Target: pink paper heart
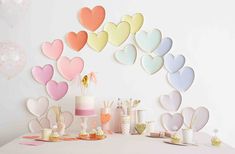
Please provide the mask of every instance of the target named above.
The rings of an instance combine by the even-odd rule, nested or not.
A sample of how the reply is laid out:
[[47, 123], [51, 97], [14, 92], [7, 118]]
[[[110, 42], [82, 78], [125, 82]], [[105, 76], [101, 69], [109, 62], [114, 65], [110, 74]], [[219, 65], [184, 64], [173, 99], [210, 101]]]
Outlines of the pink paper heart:
[[65, 82], [61, 82], [57, 83], [56, 81], [52, 80], [48, 82], [46, 86], [46, 89], [48, 93], [51, 98], [57, 101], [58, 100], [64, 97], [66, 94], [68, 90], [68, 84]]
[[166, 113], [162, 115], [161, 118], [162, 124], [165, 129], [169, 131], [177, 131], [182, 127], [183, 123], [183, 116], [181, 114], [177, 113], [172, 115], [168, 113]]
[[182, 98], [181, 94], [179, 92], [175, 90], [176, 91], [172, 91], [169, 95], [164, 95], [160, 96], [160, 100], [161, 106], [165, 109], [169, 111], [177, 111], [179, 108], [181, 104]]
[[45, 117], [44, 117], [40, 119], [40, 121], [37, 119], [33, 119], [29, 122], [28, 127], [29, 125], [29, 129], [31, 133], [38, 133], [44, 128], [50, 128], [50, 123], [49, 119], [48, 119]]
[[44, 55], [50, 58], [50, 59], [57, 60], [61, 55], [63, 51], [63, 44], [62, 40], [58, 39], [54, 40], [51, 44], [50, 42], [45, 42], [43, 43], [41, 48]]
[[50, 81], [51, 80], [54, 73], [54, 70], [52, 65], [48, 64], [43, 67], [37, 66], [36, 66], [32, 68], [32, 75], [35, 80], [40, 83], [46, 85], [48, 81]]
[[182, 110], [182, 114], [184, 118], [184, 123], [186, 127], [191, 128], [196, 132], [202, 129], [207, 123], [209, 119], [209, 112], [207, 108], [203, 107], [199, 107], [195, 110], [192, 108], [191, 107], [187, 107]]
[[45, 113], [46, 113], [47, 110], [49, 105], [49, 100], [45, 97], [39, 97], [41, 98], [36, 99], [38, 100], [32, 99], [31, 98], [27, 100], [27, 108], [31, 114], [36, 115], [34, 116], [40, 117]]
[[76, 57], [70, 60], [69, 58], [65, 57], [61, 57], [57, 62], [57, 66], [60, 73], [66, 80], [72, 80], [78, 75], [82, 72], [84, 66], [84, 62], [80, 57]]

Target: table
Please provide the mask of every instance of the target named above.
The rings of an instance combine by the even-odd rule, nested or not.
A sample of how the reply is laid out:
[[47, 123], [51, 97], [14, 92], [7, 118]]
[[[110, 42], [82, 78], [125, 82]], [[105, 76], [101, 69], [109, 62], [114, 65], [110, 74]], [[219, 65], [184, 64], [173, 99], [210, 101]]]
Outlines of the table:
[[119, 134], [115, 134], [108, 136], [105, 140], [95, 141], [84, 141], [80, 140], [76, 141], [51, 142], [45, 143], [41, 145], [37, 146], [31, 146], [18, 144], [23, 141], [29, 141], [29, 139], [24, 139], [20, 137], [5, 145], [0, 148], [0, 154], [235, 154], [235, 149], [223, 143], [220, 147], [214, 147], [210, 145], [210, 136], [204, 133], [195, 133], [195, 139], [199, 146], [182, 146], [172, 145], [164, 143], [164, 139], [150, 138], [145, 136], [139, 135], [132, 135], [126, 136]]

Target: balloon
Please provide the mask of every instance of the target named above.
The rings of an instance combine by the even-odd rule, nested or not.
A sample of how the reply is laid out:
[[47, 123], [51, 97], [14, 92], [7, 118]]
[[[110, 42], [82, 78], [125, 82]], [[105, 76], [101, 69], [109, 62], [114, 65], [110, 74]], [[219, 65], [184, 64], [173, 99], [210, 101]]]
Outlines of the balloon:
[[8, 79], [12, 78], [13, 77], [22, 71], [22, 70], [26, 63], [26, 55], [24, 51], [16, 44], [12, 42], [0, 42], [0, 75], [2, 75]]
[[26, 12], [28, 9], [30, 4], [30, 0], [0, 0], [0, 17], [7, 23], [12, 27], [16, 25], [22, 18], [26, 13]]

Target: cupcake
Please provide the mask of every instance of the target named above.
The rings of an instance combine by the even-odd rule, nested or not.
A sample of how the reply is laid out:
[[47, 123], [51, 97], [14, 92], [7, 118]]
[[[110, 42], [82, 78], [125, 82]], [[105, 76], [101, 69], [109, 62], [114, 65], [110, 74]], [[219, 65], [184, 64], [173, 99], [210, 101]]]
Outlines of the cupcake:
[[89, 138], [89, 134], [85, 131], [84, 130], [80, 131], [79, 137], [83, 139], [85, 139]]
[[181, 137], [177, 134], [175, 134], [171, 136], [171, 142], [175, 144], [179, 144], [181, 141]]
[[91, 139], [95, 139], [96, 137], [97, 131], [94, 129], [93, 128], [89, 135]]
[[60, 136], [57, 132], [54, 132], [50, 135], [49, 140], [51, 140], [49, 141], [56, 142], [60, 140]]
[[97, 129], [96, 138], [99, 139], [103, 139], [105, 136], [103, 131], [99, 126]]
[[219, 138], [215, 136], [216, 137], [212, 137], [211, 142], [213, 146], [220, 146], [222, 142]]

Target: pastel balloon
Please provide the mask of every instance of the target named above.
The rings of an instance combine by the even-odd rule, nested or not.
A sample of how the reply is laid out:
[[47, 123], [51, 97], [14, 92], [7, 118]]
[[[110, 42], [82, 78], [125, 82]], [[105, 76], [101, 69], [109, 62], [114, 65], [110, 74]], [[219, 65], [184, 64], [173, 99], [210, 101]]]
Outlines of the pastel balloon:
[[83, 31], [81, 31], [77, 33], [73, 32], [69, 32], [66, 36], [66, 39], [68, 46], [72, 49], [76, 51], [80, 51], [85, 45], [87, 42], [88, 36], [87, 32]]
[[64, 117], [65, 127], [68, 128], [71, 126], [74, 120], [74, 117], [72, 113], [68, 111], [64, 111], [63, 113], [62, 111], [62, 116]]
[[207, 123], [209, 119], [209, 112], [207, 108], [203, 107], [199, 107], [196, 109], [194, 109], [190, 107], [187, 107], [182, 110], [182, 114], [184, 118], [184, 123], [187, 128], [191, 128], [196, 132], [202, 129]]
[[121, 22], [117, 25], [113, 23], [110, 22], [108, 23], [104, 26], [104, 32], [105, 30], [108, 34], [108, 40], [112, 45], [119, 46], [125, 42], [128, 37], [130, 33], [130, 27], [129, 23], [125, 22]]
[[145, 71], [149, 74], [152, 75], [157, 72], [161, 69], [163, 65], [163, 61], [164, 61], [162, 57], [156, 56], [157, 57], [153, 57], [150, 55], [144, 55], [141, 60], [142, 66]]
[[26, 54], [22, 49], [20, 46], [15, 43], [11, 42], [0, 42], [0, 74], [4, 76], [5, 78], [10, 79], [17, 75], [18, 74], [22, 71], [26, 63]]
[[189, 89], [192, 84], [194, 80], [194, 76], [195, 77], [193, 69], [189, 67], [184, 67], [183, 69], [177, 72], [172, 74], [170, 73], [169, 72], [167, 76], [168, 80], [168, 81], [172, 87], [173, 87], [179, 91], [183, 92]]
[[161, 56], [163, 56], [167, 53], [169, 52], [172, 47], [173, 42], [171, 38], [167, 37], [165, 39], [164, 37], [161, 41], [161, 42], [156, 50], [157, 51], [153, 51], [158, 55]]
[[162, 115], [161, 118], [162, 126], [163, 126], [165, 130], [170, 131], [177, 131], [182, 127], [183, 123], [183, 116], [181, 114], [177, 113], [176, 113], [172, 115], [170, 113], [166, 113]]
[[64, 97], [66, 94], [68, 90], [68, 84], [65, 82], [61, 82], [57, 83], [56, 81], [52, 80], [51, 80], [47, 83], [46, 88], [47, 92], [50, 97], [54, 100], [57, 101]]
[[108, 39], [108, 33], [104, 31], [102, 31], [96, 34], [97, 33], [89, 33], [88, 36], [88, 42], [87, 42], [90, 47], [96, 51], [99, 52], [106, 46]]
[[170, 73], [174, 73], [181, 69], [184, 66], [185, 62], [185, 57], [183, 55], [179, 55], [175, 56], [171, 54], [167, 54], [164, 58], [164, 63], [166, 70]]
[[31, 99], [33, 98], [28, 99], [26, 105], [29, 112], [37, 117], [41, 117], [42, 115], [46, 113], [49, 106], [49, 100], [45, 97], [40, 97], [37, 99]]
[[135, 40], [139, 48], [144, 51], [148, 53], [150, 53], [156, 49], [160, 43], [161, 41], [161, 36], [162, 38], [161, 32], [157, 29], [153, 29], [153, 30], [149, 32], [143, 31], [139, 31], [135, 36]]
[[116, 60], [120, 63], [125, 65], [129, 65], [134, 64], [137, 57], [137, 51], [134, 45], [130, 44], [127, 44], [129, 45], [125, 45], [127, 46], [122, 50], [115, 52], [114, 56]]
[[175, 90], [176, 91], [172, 91], [169, 95], [164, 95], [160, 96], [160, 102], [162, 107], [168, 111], [176, 111], [178, 110], [180, 106], [182, 101], [182, 97], [180, 93], [179, 92]]
[[60, 57], [63, 51], [63, 47], [64, 48], [62, 40], [58, 39], [54, 40], [52, 43], [48, 42], [44, 42], [41, 47], [41, 49], [44, 55], [51, 59], [56, 60]]
[[139, 31], [143, 24], [144, 20], [144, 18], [142, 14], [141, 13], [137, 13], [133, 15], [134, 16], [127, 15], [122, 18], [122, 21], [125, 21], [129, 23], [131, 28], [131, 29], [130, 33], [133, 34], [134, 34]]
[[33, 67], [32, 70], [32, 75], [35, 80], [41, 84], [46, 85], [46, 83], [52, 79], [54, 72], [53, 66], [49, 64], [46, 65], [42, 67], [38, 66]]
[[89, 30], [94, 31], [103, 23], [105, 16], [105, 9], [101, 6], [97, 6], [95, 7], [91, 10], [90, 8], [85, 7], [80, 10], [78, 14], [78, 17], [81, 24], [82, 25]]
[[78, 75], [81, 73], [84, 67], [84, 61], [79, 57], [77, 57], [70, 59], [66, 57], [61, 57], [57, 62], [57, 67], [60, 74], [67, 80], [72, 80]]

